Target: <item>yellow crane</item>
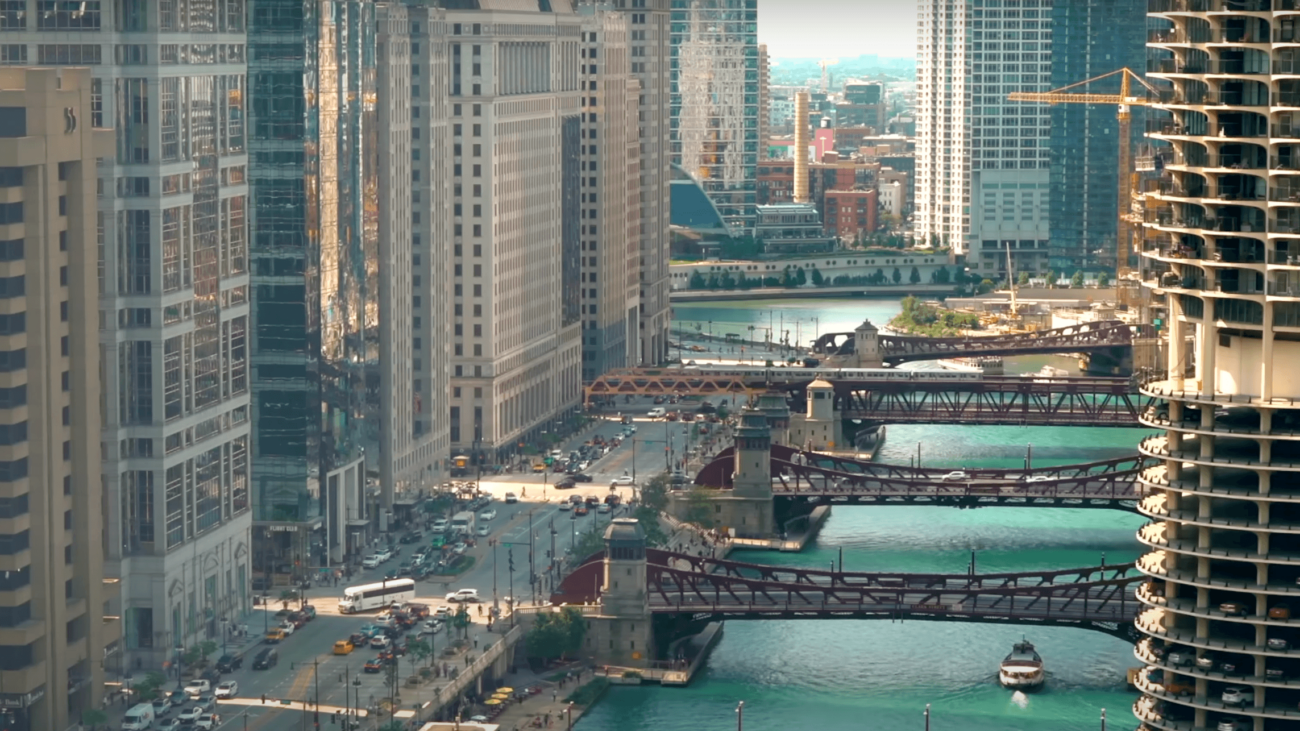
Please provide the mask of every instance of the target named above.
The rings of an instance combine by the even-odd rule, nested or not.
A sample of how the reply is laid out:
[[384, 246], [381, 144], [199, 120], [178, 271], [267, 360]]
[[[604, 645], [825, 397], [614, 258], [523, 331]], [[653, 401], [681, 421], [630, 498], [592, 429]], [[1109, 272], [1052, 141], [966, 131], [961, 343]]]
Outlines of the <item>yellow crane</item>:
[[[1053, 104], [1117, 104], [1119, 154], [1117, 244], [1117, 283], [1122, 294], [1130, 281], [1131, 232], [1129, 224], [1134, 220], [1130, 212], [1132, 199], [1137, 187], [1137, 174], [1133, 163], [1130, 136], [1131, 106], [1149, 106], [1157, 103], [1158, 90], [1131, 69], [1126, 67], [1057, 89], [1044, 92], [1013, 92], [1008, 95], [1009, 101], [1038, 102]], [[1121, 77], [1120, 94], [1092, 93], [1077, 90], [1091, 83], [1117, 75]], [[1156, 99], [1145, 96], [1135, 96], [1130, 82], [1135, 82]]]

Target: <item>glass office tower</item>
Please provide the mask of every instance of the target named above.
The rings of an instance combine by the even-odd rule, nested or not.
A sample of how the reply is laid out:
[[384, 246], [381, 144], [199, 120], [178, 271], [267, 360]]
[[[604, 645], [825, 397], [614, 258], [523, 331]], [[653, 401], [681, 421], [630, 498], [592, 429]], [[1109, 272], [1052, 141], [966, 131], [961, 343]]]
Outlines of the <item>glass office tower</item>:
[[757, 0], [672, 0], [670, 19], [670, 142], [672, 159], [700, 183], [727, 222], [742, 232], [753, 228], [756, 211], [756, 172], [759, 144], [759, 57], [757, 39]]
[[343, 557], [357, 533], [347, 527], [366, 521], [366, 451], [378, 444], [378, 233], [375, 34], [375, 4], [362, 0], [251, 0], [249, 8], [249, 57], [252, 299], [254, 571], [260, 581], [281, 585], [305, 577], [312, 568]]

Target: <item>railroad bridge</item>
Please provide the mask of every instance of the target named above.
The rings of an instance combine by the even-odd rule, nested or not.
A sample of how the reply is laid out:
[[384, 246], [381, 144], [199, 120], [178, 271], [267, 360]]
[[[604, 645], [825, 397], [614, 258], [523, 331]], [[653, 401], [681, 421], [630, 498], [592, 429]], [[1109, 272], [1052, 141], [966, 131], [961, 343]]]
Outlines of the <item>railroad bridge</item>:
[[[1154, 338], [1155, 332], [1151, 325], [1130, 325], [1121, 321], [1110, 320], [1077, 324], [1065, 327], [1026, 333], [998, 335], [983, 337], [935, 337], [883, 334], [876, 335], [879, 358], [887, 365], [897, 365], [905, 362], [969, 356], [1004, 356], [1038, 354], [1089, 353], [1131, 348], [1135, 338]], [[852, 332], [822, 334], [813, 344], [814, 352], [826, 355], [850, 355], [856, 353], [856, 334]]]
[[[710, 621], [733, 619], [872, 619], [987, 622], [1047, 626], [1072, 626], [1099, 631], [1133, 641], [1136, 635], [1132, 621], [1142, 606], [1136, 597], [1137, 585], [1146, 579], [1129, 564], [1034, 572], [927, 574], [834, 571], [762, 565], [647, 548], [638, 522], [627, 518], [614, 520], [605, 533], [606, 550], [588, 557], [558, 585], [550, 603], [582, 607], [593, 629], [590, 647], [605, 662], [639, 661], [644, 665], [668, 655], [668, 648], [684, 636], [697, 633]], [[634, 651], [653, 648], [653, 657]]]
[[883, 369], [857, 369], [732, 367], [703, 369], [623, 369], [604, 374], [585, 386], [587, 400], [625, 395], [648, 395], [749, 396], [772, 389], [784, 393], [791, 411], [805, 411], [807, 387], [818, 381], [832, 385], [836, 409], [842, 418], [882, 423], [899, 423], [1041, 425], [1138, 426], [1138, 414], [1152, 401], [1138, 394], [1130, 378], [998, 376], [940, 371], [915, 371]]
[[[953, 480], [949, 468], [923, 468], [876, 463], [844, 456], [806, 451], [779, 444], [770, 444], [769, 461], [778, 525], [794, 514], [803, 514], [815, 503], [875, 504], [888, 505], [923, 504], [974, 507], [1001, 505], [1020, 507], [1097, 507], [1136, 511], [1137, 475], [1156, 461], [1139, 455], [1084, 463], [1029, 469], [964, 469], [964, 476]], [[732, 490], [737, 469], [734, 448], [728, 447], [702, 468], [693, 481], [696, 487]]]

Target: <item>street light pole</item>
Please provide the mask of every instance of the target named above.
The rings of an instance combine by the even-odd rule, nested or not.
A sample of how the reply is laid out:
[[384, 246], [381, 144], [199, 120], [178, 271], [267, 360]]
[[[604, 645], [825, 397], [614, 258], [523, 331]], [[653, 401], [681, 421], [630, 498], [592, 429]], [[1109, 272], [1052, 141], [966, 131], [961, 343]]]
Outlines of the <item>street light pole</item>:
[[925, 731], [930, 731], [930, 704], [926, 704], [924, 713], [925, 725]]
[[737, 731], [743, 731], [743, 718], [744, 700], [738, 702], [735, 712], [737, 717]]
[[493, 554], [493, 606], [494, 612], [498, 610], [499, 606], [497, 584], [497, 548], [499, 541], [495, 538], [491, 538], [490, 543]]

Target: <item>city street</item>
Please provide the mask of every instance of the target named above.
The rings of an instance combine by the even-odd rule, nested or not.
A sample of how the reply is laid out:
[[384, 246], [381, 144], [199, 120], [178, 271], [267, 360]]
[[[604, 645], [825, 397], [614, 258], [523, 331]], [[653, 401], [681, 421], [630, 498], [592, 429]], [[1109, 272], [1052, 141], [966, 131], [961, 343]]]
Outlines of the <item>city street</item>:
[[[575, 517], [572, 511], [560, 511], [559, 504], [573, 495], [604, 497], [611, 493], [611, 480], [626, 474], [641, 483], [664, 471], [666, 464], [683, 458], [690, 423], [651, 420], [644, 415], [653, 405], [648, 398], [618, 405], [621, 411], [607, 410], [603, 422], [562, 444], [564, 455], [598, 435], [607, 440], [623, 432], [620, 414], [633, 414], [637, 433], [587, 468], [594, 481], [559, 491], [552, 484], [565, 475], [528, 473], [482, 476], [479, 489], [493, 496], [492, 535], [474, 538], [477, 544], [466, 553], [475, 559], [474, 567], [455, 579], [433, 576], [417, 582], [417, 600], [434, 608], [446, 605], [445, 593], [462, 588], [475, 588], [484, 601], [470, 609], [473, 623], [468, 635], [482, 647], [489, 645], [509, 623], [505, 620], [489, 634], [484, 617], [494, 600], [514, 595], [525, 605], [534, 600], [529, 584], [529, 551], [532, 546], [532, 567], [539, 579], [537, 599], [543, 601], [549, 592], [548, 550], [563, 554], [582, 532], [602, 527], [623, 511]], [[337, 606], [340, 587], [316, 585], [305, 593], [319, 615], [277, 645], [279, 664], [267, 670], [252, 670], [253, 659], [264, 644], [252, 645], [245, 654], [242, 668], [222, 678], [239, 682], [238, 701], [218, 705], [223, 730], [311, 728], [312, 713], [281, 706], [279, 701], [321, 701], [323, 729], [330, 727], [330, 707], [366, 707], [388, 695], [383, 673], [364, 673], [363, 664], [377, 655], [377, 650], [359, 647], [348, 655], [332, 655], [333, 643], [354, 633], [378, 611], [340, 616]], [[380, 581], [385, 573], [414, 552], [420, 544], [397, 544], [402, 552], [384, 565], [354, 574], [349, 586]], [[275, 601], [247, 626], [250, 634], [260, 637], [277, 622], [281, 603]], [[408, 710], [428, 699], [438, 682], [403, 690], [401, 707]], [[447, 645], [449, 628], [432, 637], [436, 650]], [[634, 497], [634, 486], [615, 488], [625, 502]], [[402, 657], [398, 673], [403, 679], [411, 674], [411, 663]], [[515, 505], [505, 503], [505, 493], [514, 492], [520, 499]], [[670, 408], [694, 410], [698, 403], [686, 402]], [[507, 567], [512, 552], [515, 570], [512, 576]], [[488, 539], [499, 542], [494, 552]]]

